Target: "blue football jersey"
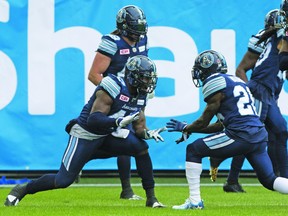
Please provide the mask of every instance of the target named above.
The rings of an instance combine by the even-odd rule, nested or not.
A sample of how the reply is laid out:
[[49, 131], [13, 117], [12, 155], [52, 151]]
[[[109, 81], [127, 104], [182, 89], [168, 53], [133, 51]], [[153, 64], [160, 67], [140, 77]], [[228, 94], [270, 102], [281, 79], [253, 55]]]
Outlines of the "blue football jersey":
[[263, 124], [257, 116], [253, 98], [247, 85], [239, 78], [235, 76], [220, 73], [216, 73], [207, 78], [204, 82], [202, 91], [204, 96], [204, 101], [206, 101], [214, 95], [220, 92], [225, 95], [224, 99], [221, 101], [221, 105], [217, 113], [217, 117], [223, 124], [225, 128], [225, 133], [230, 137], [237, 140], [242, 141], [248, 141], [252, 143], [256, 143], [262, 141], [267, 135], [266, 131]]
[[255, 53], [259, 55], [262, 53], [265, 48], [266, 45], [266, 41], [261, 42], [263, 43], [257, 44], [261, 36], [264, 32], [264, 30], [260, 30], [256, 35], [252, 35], [250, 39], [249, 38], [248, 46], [248, 50], [251, 52]]
[[278, 54], [279, 50], [278, 50], [277, 46], [282, 37], [282, 30], [279, 30], [279, 31], [269, 38], [267, 42], [266, 46], [264, 50], [257, 61], [255, 66], [251, 75], [251, 80], [253, 80], [263, 85], [267, 88], [268, 88], [272, 95], [280, 88], [279, 85], [281, 85], [279, 81], [279, 59]]
[[121, 37], [117, 35], [112, 34], [109, 34], [102, 36], [102, 39], [97, 51], [98, 52], [111, 58], [111, 62], [109, 66], [103, 75], [104, 77], [108, 75], [109, 74], [113, 74], [117, 76], [123, 76], [124, 71], [122, 71], [129, 57], [132, 57], [136, 55], [141, 55], [148, 56], [148, 52], [149, 48], [148, 43], [147, 36], [144, 36], [140, 41], [135, 44], [135, 46], [131, 46]]
[[[89, 128], [87, 124], [87, 120], [90, 114], [93, 104], [96, 99], [96, 91], [102, 90], [109, 94], [113, 101], [110, 111], [107, 115], [112, 118], [124, 117], [145, 107], [147, 102], [147, 95], [138, 95], [138, 97], [134, 97], [130, 94], [128, 89], [123, 79], [114, 75], [110, 74], [102, 79], [101, 83], [97, 87], [95, 91], [87, 103], [83, 108], [80, 115], [77, 119], [77, 123], [83, 128], [88, 131], [92, 133], [97, 133], [100, 131], [96, 131], [92, 128]], [[131, 125], [127, 128], [131, 129]]]

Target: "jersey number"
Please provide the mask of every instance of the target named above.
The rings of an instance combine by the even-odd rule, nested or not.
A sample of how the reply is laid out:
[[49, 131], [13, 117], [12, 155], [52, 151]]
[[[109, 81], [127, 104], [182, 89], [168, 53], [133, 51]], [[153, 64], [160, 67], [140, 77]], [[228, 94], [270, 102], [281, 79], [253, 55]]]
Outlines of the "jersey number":
[[244, 87], [240, 85], [236, 85], [233, 91], [234, 98], [235, 97], [239, 97], [239, 99], [237, 103], [238, 110], [241, 115], [255, 115], [256, 111], [254, 110], [256, 110], [254, 105], [253, 98], [248, 87], [246, 86]]

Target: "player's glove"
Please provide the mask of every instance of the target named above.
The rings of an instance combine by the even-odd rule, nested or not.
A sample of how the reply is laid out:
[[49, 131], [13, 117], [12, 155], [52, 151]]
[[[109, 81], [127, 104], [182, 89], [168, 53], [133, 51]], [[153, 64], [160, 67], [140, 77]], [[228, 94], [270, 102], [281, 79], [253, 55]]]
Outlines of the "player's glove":
[[185, 122], [181, 122], [177, 120], [173, 119], [171, 119], [169, 120], [171, 121], [166, 123], [166, 127], [168, 128], [168, 132], [172, 132], [176, 131], [183, 132], [183, 130], [187, 127], [187, 123]]
[[116, 120], [116, 125], [120, 127], [125, 127], [134, 121], [139, 119], [139, 116], [140, 112], [138, 111], [136, 112], [130, 114], [130, 115], [123, 117], [118, 117]]
[[183, 132], [181, 137], [175, 141], [177, 145], [178, 144], [182, 142], [185, 141], [189, 138], [191, 134], [185, 133]]
[[154, 139], [157, 143], [160, 139], [163, 143], [164, 141], [164, 140], [160, 134], [162, 132], [168, 129], [166, 127], [162, 127], [162, 128], [151, 130], [145, 130], [144, 128], [144, 139], [148, 140], [149, 139]]

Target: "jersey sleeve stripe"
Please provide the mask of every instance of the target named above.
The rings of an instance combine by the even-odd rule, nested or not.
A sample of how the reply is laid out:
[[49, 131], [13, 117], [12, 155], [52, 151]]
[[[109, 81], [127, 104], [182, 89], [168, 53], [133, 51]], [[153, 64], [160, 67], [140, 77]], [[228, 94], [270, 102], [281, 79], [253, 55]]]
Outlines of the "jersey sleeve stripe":
[[100, 50], [106, 53], [109, 53], [111, 55], [115, 55], [115, 54], [117, 51], [117, 47], [116, 43], [105, 38], [103, 38], [98, 48], [98, 50]]
[[206, 83], [203, 87], [203, 91], [204, 99], [208, 97], [212, 94], [226, 88], [226, 82], [224, 77], [218, 76], [220, 77], [214, 78]]
[[112, 98], [116, 98], [119, 94], [121, 89], [119, 85], [111, 78], [108, 76], [103, 79], [102, 80], [100, 84], [100, 86], [102, 86], [104, 90], [105, 90], [110, 94]]
[[256, 35], [252, 35], [250, 39], [249, 40], [248, 45], [248, 49], [249, 51], [259, 55], [264, 51], [266, 45], [266, 41], [264, 41], [261, 43], [257, 45], [256, 45], [261, 37], [264, 33], [265, 32], [263, 29], [259, 31]]
[[262, 44], [256, 45], [259, 40], [259, 38], [258, 38], [254, 36], [255, 37], [251, 37], [248, 44], [248, 50], [257, 54], [261, 54], [265, 47], [265, 43], [264, 42], [260, 43]]

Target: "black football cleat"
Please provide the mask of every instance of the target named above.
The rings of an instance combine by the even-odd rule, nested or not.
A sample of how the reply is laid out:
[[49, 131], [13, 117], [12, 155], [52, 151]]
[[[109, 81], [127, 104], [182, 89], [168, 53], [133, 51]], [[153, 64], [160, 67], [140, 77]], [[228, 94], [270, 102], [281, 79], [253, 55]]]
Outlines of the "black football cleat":
[[13, 188], [12, 189], [8, 195], [5, 201], [4, 205], [7, 206], [16, 206], [26, 194], [26, 185], [19, 185], [19, 184], [17, 185]]
[[143, 198], [135, 194], [134, 194], [133, 190], [123, 190], [120, 195], [120, 199], [135, 200], [143, 200]]
[[159, 202], [156, 197], [150, 197], [152, 198], [148, 198], [146, 202], [146, 207], [157, 208], [162, 208], [166, 207], [166, 206]]
[[242, 193], [245, 193], [246, 192], [239, 183], [233, 184], [229, 184], [227, 181], [223, 186], [223, 190], [226, 192]]

